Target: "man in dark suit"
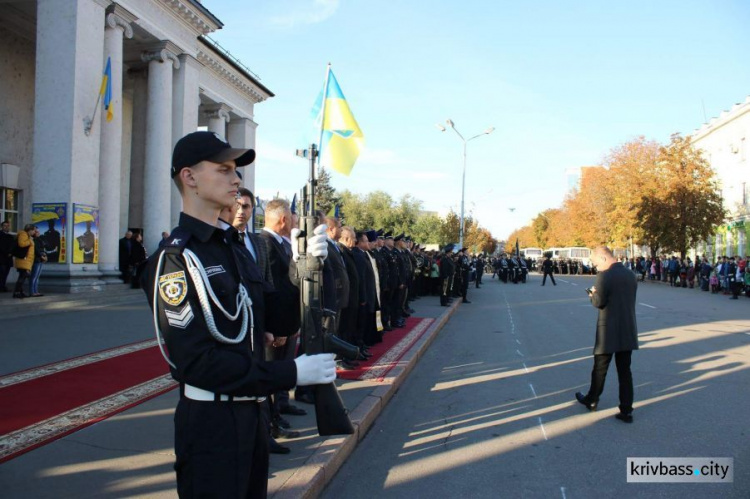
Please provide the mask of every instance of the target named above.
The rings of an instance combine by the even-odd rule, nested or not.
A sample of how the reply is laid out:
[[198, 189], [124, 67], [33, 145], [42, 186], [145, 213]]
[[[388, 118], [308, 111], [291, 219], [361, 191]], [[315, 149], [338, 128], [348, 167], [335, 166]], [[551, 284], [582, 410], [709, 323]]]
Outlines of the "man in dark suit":
[[[356, 236], [354, 230], [350, 227], [345, 227], [341, 229], [341, 235], [339, 239], [339, 247], [344, 260], [349, 280], [349, 288], [348, 305], [341, 310], [341, 322], [340, 326], [341, 338], [354, 345], [361, 343], [358, 339], [357, 328], [357, 320], [359, 312], [359, 296], [360, 284], [357, 265], [354, 258], [352, 251], [356, 244]], [[372, 356], [363, 346], [360, 350], [360, 355], [359, 360], [366, 360]]]
[[339, 220], [334, 217], [326, 217], [325, 222], [327, 226], [328, 246], [328, 257], [324, 265], [330, 265], [333, 269], [336, 299], [335, 304], [328, 304], [327, 308], [334, 310], [336, 314], [335, 329], [334, 333], [338, 336], [341, 331], [340, 323], [341, 309], [348, 307], [349, 291], [350, 285], [345, 263], [339, 247], [337, 243], [341, 235], [341, 226]]
[[357, 345], [361, 347], [365, 346], [366, 333], [368, 333], [370, 324], [374, 325], [376, 301], [375, 282], [374, 272], [368, 256], [365, 252], [369, 251], [370, 246], [366, 232], [356, 232], [357, 246], [353, 248], [352, 252], [357, 270], [359, 282], [359, 308], [357, 320], [357, 333], [356, 337]]
[[119, 240], [119, 267], [121, 274], [124, 283], [128, 283], [130, 279], [129, 263], [132, 249], [132, 240], [133, 232], [129, 230], [125, 233], [125, 236]]
[[594, 250], [592, 260], [599, 271], [595, 284], [588, 291], [592, 304], [599, 309], [594, 354], [595, 360], [591, 378], [591, 385], [587, 396], [577, 391], [576, 399], [592, 411], [596, 409], [604, 384], [609, 365], [614, 354], [618, 373], [620, 410], [616, 417], [624, 422], [631, 423], [633, 407], [633, 384], [630, 366], [632, 350], [638, 350], [638, 340], [635, 307], [637, 285], [636, 276], [617, 261], [609, 248], [599, 247]]

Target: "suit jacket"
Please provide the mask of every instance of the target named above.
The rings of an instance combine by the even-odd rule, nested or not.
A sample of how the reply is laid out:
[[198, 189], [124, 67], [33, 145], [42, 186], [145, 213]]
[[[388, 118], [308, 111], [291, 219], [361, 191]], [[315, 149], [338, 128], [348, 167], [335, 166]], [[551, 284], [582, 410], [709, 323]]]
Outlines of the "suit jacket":
[[130, 258], [130, 254], [132, 250], [134, 242], [133, 238], [130, 239], [130, 249], [128, 246], [128, 239], [124, 237], [119, 240], [119, 252], [118, 258], [120, 271], [126, 271], [129, 264]]
[[605, 354], [638, 349], [638, 340], [635, 310], [635, 304], [637, 285], [635, 274], [618, 262], [614, 264], [606, 270], [598, 273], [595, 285], [597, 291], [591, 295], [591, 303], [599, 309], [596, 332], [596, 340], [593, 354]]
[[359, 304], [364, 303], [366, 311], [371, 313], [375, 311], [376, 300], [375, 281], [373, 269], [369, 259], [363, 250], [355, 247], [352, 251], [357, 269], [359, 281]]
[[358, 271], [352, 252], [352, 250], [340, 244], [339, 246], [345, 264], [349, 282], [348, 307], [354, 308], [355, 310], [359, 303], [359, 293], [360, 285]]
[[329, 239], [327, 242], [328, 246], [328, 257], [326, 258], [325, 265], [330, 265], [333, 271], [335, 288], [336, 302], [336, 306], [335, 310], [340, 310], [347, 307], [349, 303], [349, 292], [350, 282], [348, 276], [345, 262], [337, 244]]
[[292, 282], [289, 275], [289, 269], [291, 257], [284, 248], [283, 243], [279, 243], [274, 236], [266, 231], [262, 231], [258, 238], [262, 241], [274, 285], [274, 289], [266, 299], [266, 330], [277, 336], [288, 336], [296, 333], [300, 326], [300, 297], [299, 290]]

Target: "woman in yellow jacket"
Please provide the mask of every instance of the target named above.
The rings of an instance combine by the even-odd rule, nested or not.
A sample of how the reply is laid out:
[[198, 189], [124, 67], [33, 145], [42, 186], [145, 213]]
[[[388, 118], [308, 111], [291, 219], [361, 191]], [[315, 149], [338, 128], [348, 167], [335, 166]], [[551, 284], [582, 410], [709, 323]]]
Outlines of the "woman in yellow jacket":
[[19, 275], [14, 291], [13, 298], [24, 298], [29, 296], [23, 293], [23, 284], [30, 274], [33, 265], [34, 257], [34, 243], [31, 234], [36, 231], [36, 226], [32, 224], [27, 224], [22, 231], [18, 233], [17, 239], [17, 243], [20, 248], [27, 248], [26, 255], [24, 258], [20, 258], [14, 257], [14, 265]]

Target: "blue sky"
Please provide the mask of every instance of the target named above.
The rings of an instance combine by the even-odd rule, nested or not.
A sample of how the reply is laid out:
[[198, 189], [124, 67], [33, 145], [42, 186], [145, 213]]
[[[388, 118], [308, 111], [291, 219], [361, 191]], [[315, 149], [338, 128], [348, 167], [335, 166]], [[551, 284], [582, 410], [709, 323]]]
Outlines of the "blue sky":
[[306, 181], [306, 163], [294, 157], [294, 150], [308, 145], [311, 124], [310, 110], [323, 82], [328, 61], [365, 136], [367, 146], [349, 177], [332, 172], [333, 187], [361, 193], [382, 189], [396, 198], [408, 193], [423, 201], [424, 210], [459, 212], [461, 197], [462, 143], [451, 129], [441, 133], [434, 125], [450, 118], [466, 138], [494, 126], [496, 130], [469, 143], [465, 207], [500, 240], [542, 210], [559, 206], [566, 192], [565, 168], [599, 164], [610, 149], [641, 134], [665, 143], [673, 132], [690, 133], [708, 119], [750, 95], [750, 67], [747, 63], [747, 49], [750, 45], [750, 4], [740, 1], [517, 2], [465, 0], [461, 2], [411, 0], [204, 0], [205, 4], [226, 26], [211, 36], [247, 65], [276, 96], [256, 106], [257, 138], [256, 190], [262, 199], [279, 193], [290, 198]]

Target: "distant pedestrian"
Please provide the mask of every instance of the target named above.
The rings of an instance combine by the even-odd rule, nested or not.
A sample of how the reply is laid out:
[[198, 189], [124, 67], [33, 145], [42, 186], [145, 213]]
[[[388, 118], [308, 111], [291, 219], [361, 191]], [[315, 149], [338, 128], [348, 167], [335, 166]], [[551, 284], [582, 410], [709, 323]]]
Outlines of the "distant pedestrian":
[[17, 237], [16, 244], [22, 250], [14, 257], [14, 265], [18, 273], [18, 279], [15, 286], [13, 298], [25, 298], [28, 296], [23, 291], [23, 284], [29, 276], [33, 266], [34, 254], [34, 243], [31, 235], [36, 231], [36, 227], [31, 224], [27, 224], [24, 228], [24, 230], [19, 232]]
[[545, 255], [545, 259], [542, 264], [543, 276], [543, 280], [541, 285], [544, 286], [548, 275], [550, 277], [552, 284], [556, 286], [556, 283], [553, 274], [553, 265], [549, 254]]
[[133, 238], [132, 247], [129, 262], [129, 266], [131, 274], [131, 288], [136, 289], [140, 289], [140, 279], [144, 264], [147, 259], [147, 254], [145, 246], [143, 244], [143, 237], [141, 233], [137, 233]]
[[575, 394], [577, 400], [591, 411], [596, 410], [604, 385], [609, 365], [614, 354], [618, 374], [620, 411], [615, 418], [627, 423], [633, 422], [633, 385], [631, 369], [631, 351], [639, 349], [635, 309], [635, 303], [637, 287], [636, 277], [615, 259], [610, 249], [606, 247], [595, 248], [592, 256], [599, 270], [595, 285], [588, 290], [591, 302], [599, 310], [594, 351], [594, 366], [591, 376], [591, 383], [588, 393], [584, 396], [580, 391]]
[[15, 239], [10, 233], [10, 222], [6, 220], [2, 222], [0, 229], [0, 292], [8, 292], [6, 285], [8, 273], [13, 266], [12, 251], [15, 243]]
[[127, 230], [124, 237], [119, 240], [119, 256], [118, 254], [119, 268], [121, 273], [121, 277], [124, 283], [130, 283], [130, 270], [129, 266], [130, 256], [132, 250], [133, 242], [132, 237], [134, 232]]
[[34, 258], [29, 283], [29, 295], [32, 297], [40, 297], [44, 294], [39, 293], [38, 286], [44, 263], [46, 263], [48, 259], [44, 242], [44, 239], [40, 235], [40, 230], [35, 226], [35, 230], [32, 234], [32, 238], [34, 242]]

